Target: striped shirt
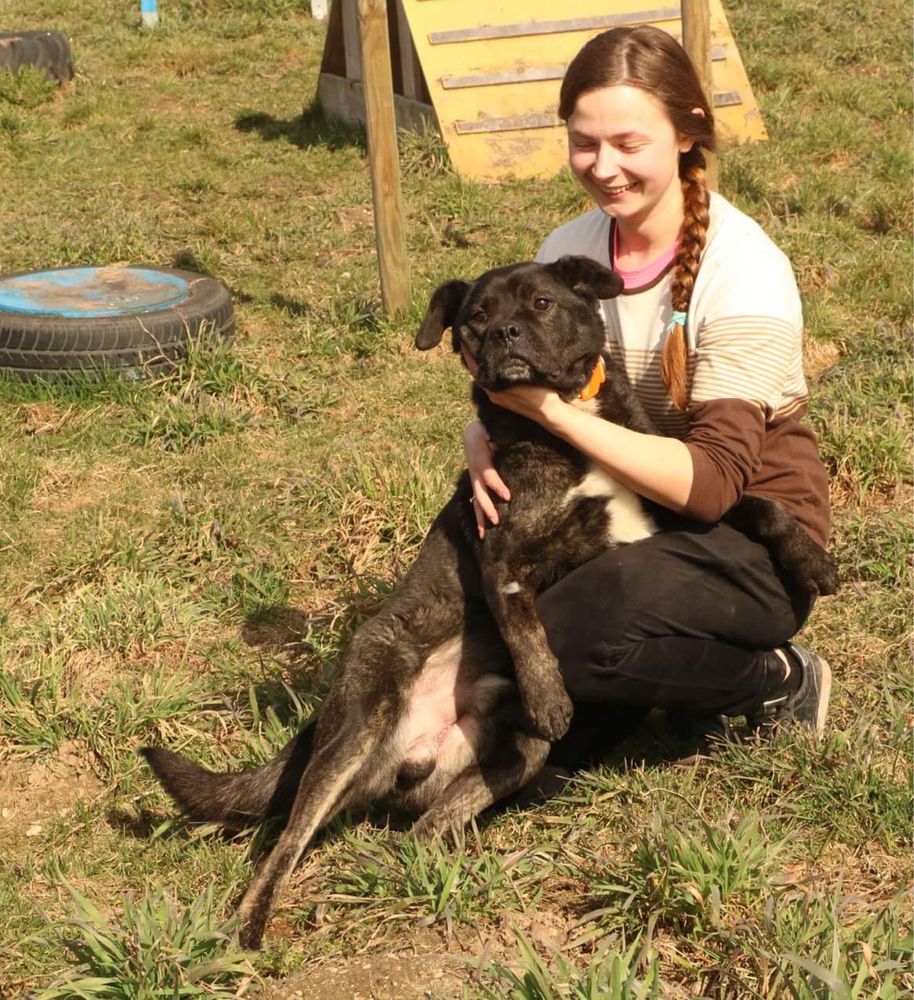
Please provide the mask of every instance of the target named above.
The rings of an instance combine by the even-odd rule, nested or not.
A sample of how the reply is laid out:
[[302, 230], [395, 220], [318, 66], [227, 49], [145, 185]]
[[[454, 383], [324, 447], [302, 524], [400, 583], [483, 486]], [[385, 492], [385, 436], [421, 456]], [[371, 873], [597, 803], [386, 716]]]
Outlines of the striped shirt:
[[[815, 539], [824, 545], [829, 529], [827, 480], [811, 430], [799, 421], [807, 409], [808, 394], [802, 366], [803, 310], [790, 262], [756, 223], [716, 193], [711, 195], [709, 230], [688, 311], [686, 333], [688, 348], [688, 406], [683, 412], [673, 405], [660, 376], [660, 351], [672, 315], [671, 288], [672, 264], [640, 287], [627, 287], [619, 297], [602, 302], [609, 354], [624, 365], [634, 389], [661, 433], [683, 439], [693, 459], [693, 486], [685, 512], [702, 521], [716, 521], [747, 492], [781, 499]], [[547, 263], [565, 254], [582, 254], [611, 267], [613, 263], [613, 221], [597, 208], [554, 230], [541, 246], [536, 260]]]

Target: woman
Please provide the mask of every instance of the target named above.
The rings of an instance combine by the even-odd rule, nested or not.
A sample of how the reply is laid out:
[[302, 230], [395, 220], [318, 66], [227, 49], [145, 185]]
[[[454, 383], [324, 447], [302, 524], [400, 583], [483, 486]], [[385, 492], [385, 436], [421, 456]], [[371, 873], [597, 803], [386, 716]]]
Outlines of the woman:
[[[609, 352], [622, 363], [662, 435], [636, 433], [593, 416], [546, 390], [526, 386], [490, 395], [494, 402], [532, 419], [573, 445], [624, 485], [684, 516], [690, 526], [610, 551], [575, 571], [541, 596], [538, 608], [576, 710], [577, 732], [609, 717], [613, 705], [636, 719], [652, 707], [690, 716], [746, 716], [752, 725], [798, 723], [822, 733], [832, 683], [827, 663], [790, 640], [806, 620], [813, 599], [782, 582], [765, 548], [720, 520], [745, 491], [778, 498], [822, 546], [829, 529], [827, 478], [811, 431], [799, 422], [808, 405], [801, 350], [801, 305], [790, 263], [755, 223], [705, 186], [704, 151], [715, 148], [714, 117], [683, 48], [659, 28], [615, 28], [589, 41], [570, 64], [561, 87], [559, 111], [567, 126], [570, 167], [597, 207], [549, 234], [536, 258], [545, 263], [565, 254], [584, 254], [614, 268], [624, 279], [624, 294], [603, 304]], [[494, 468], [485, 430], [476, 422], [463, 435], [480, 535], [498, 518], [492, 495], [510, 501], [510, 493]]]

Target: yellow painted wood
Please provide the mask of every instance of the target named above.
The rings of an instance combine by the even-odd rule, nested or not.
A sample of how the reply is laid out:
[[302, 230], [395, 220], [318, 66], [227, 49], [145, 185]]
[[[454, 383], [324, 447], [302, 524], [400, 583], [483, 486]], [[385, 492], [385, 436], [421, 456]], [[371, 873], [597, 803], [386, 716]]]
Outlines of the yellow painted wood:
[[[552, 0], [504, 0], [482, 4], [443, 0], [403, 0], [403, 6], [436, 114], [455, 169], [462, 176], [486, 180], [552, 176], [566, 163], [565, 131], [556, 115], [560, 77], [567, 63], [588, 39], [613, 24], [595, 24], [595, 19], [615, 18], [620, 23], [652, 23], [682, 40], [679, 4], [668, 0], [572, 0], [567, 4], [557, 4]], [[724, 143], [758, 141], [767, 136], [720, 0], [710, 0], [712, 51], [717, 57], [712, 62], [712, 87], [717, 100], [715, 110]], [[469, 35], [500, 35], [504, 37], [465, 37]], [[505, 129], [490, 130], [501, 121]], [[545, 24], [549, 31], [536, 33]], [[478, 85], [467, 86], [475, 77]]]

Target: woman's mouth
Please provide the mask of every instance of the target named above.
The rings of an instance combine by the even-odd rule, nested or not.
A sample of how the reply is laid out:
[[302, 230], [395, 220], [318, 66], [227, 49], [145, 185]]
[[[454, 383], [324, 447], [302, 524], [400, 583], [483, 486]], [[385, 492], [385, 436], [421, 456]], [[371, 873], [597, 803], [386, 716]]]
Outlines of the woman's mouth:
[[632, 182], [624, 185], [608, 186], [610, 187], [602, 186], [599, 189], [603, 194], [611, 197], [619, 195], [634, 188], [636, 182]]

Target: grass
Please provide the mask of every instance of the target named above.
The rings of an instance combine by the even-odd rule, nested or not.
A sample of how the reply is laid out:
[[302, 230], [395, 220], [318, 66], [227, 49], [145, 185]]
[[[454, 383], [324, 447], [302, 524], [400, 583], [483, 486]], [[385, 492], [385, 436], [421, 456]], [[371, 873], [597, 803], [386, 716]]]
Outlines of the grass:
[[[379, 606], [411, 559], [461, 467], [459, 434], [470, 416], [465, 375], [444, 352], [418, 355], [410, 344], [431, 290], [441, 281], [532, 255], [544, 234], [579, 210], [582, 195], [567, 172], [550, 181], [480, 185], [456, 176], [437, 134], [404, 134], [400, 145], [413, 297], [403, 319], [385, 317], [380, 304], [364, 133], [312, 109], [324, 31], [302, 0], [172, 0], [154, 33], [112, 0], [7, 0], [7, 21], [17, 27], [66, 29], [76, 57], [76, 80], [59, 90], [34, 72], [0, 76], [0, 167], [4, 180], [0, 272], [119, 261], [202, 270], [227, 284], [236, 307], [237, 339], [227, 352], [196, 344], [186, 364], [142, 382], [105, 378], [42, 386], [0, 378], [0, 833], [0, 994], [60, 996], [235, 995], [251, 975], [224, 935], [231, 903], [245, 886], [261, 837], [226, 839], [178, 820], [134, 753], [150, 739], [184, 750], [211, 767], [244, 766], [268, 758], [320, 704], [348, 635]], [[766, 228], [794, 263], [805, 307], [812, 422], [831, 476], [835, 551], [842, 565], [842, 592], [818, 605], [803, 639], [829, 658], [837, 676], [829, 736], [818, 746], [793, 736], [729, 747], [691, 771], [669, 766], [646, 733], [542, 807], [503, 812], [457, 844], [419, 844], [400, 832], [401, 818], [346, 816], [335, 822], [294, 873], [262, 954], [248, 961], [263, 978], [333, 963], [344, 996], [348, 967], [381, 951], [463, 955], [465, 997], [899, 997], [911, 994], [910, 552], [911, 548], [911, 50], [902, 3], [726, 0], [727, 13], [771, 140], [722, 152], [721, 191]]]
[[231, 925], [214, 926], [213, 915], [225, 903], [208, 890], [186, 908], [179, 908], [161, 892], [148, 892], [138, 901], [126, 897], [120, 922], [114, 923], [87, 899], [70, 887], [73, 914], [57, 932], [60, 942], [74, 958], [75, 968], [35, 994], [35, 1000], [63, 1000], [81, 995], [111, 1000], [137, 1000], [166, 995], [174, 998], [211, 997], [236, 997], [240, 982], [255, 975], [247, 957], [231, 942]]

